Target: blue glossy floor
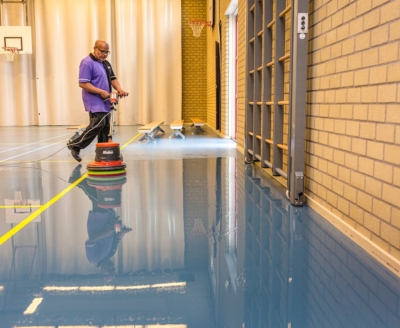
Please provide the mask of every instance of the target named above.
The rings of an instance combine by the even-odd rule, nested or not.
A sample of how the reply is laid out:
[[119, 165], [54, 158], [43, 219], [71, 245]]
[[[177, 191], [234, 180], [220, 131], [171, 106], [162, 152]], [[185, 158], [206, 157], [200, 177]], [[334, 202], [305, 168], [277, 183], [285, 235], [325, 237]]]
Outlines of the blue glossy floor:
[[255, 167], [245, 164], [233, 141], [220, 138], [211, 130], [206, 128], [207, 135], [192, 135], [187, 125], [185, 139], [168, 137], [171, 132], [167, 126], [165, 135], [157, 134], [155, 143], [138, 143], [137, 127], [115, 127], [114, 141], [120, 142], [126, 169], [126, 176], [96, 179], [86, 176], [86, 165], [94, 159], [95, 143], [82, 151], [82, 164], [76, 162], [64, 146], [71, 133], [63, 127], [25, 127], [1, 128], [0, 161], [0, 327], [53, 327], [200, 328], [319, 327], [400, 327], [400, 280], [307, 206], [293, 208], [286, 198], [282, 186]]

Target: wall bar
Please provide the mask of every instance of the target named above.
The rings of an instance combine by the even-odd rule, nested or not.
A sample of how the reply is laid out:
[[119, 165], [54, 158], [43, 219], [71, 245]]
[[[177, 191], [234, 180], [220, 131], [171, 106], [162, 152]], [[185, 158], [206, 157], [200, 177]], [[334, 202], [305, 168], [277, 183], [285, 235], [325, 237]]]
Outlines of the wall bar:
[[278, 174], [286, 179], [287, 179], [287, 173], [283, 171], [283, 170], [279, 168], [275, 168], [275, 170]]
[[281, 62], [289, 58], [290, 58], [290, 54], [287, 54], [283, 56], [278, 59], [279, 62]]
[[[291, 5], [290, 5], [284, 9], [279, 15], [280, 19], [282, 17], [291, 10]], [[293, 22], [292, 25], [293, 27]]]

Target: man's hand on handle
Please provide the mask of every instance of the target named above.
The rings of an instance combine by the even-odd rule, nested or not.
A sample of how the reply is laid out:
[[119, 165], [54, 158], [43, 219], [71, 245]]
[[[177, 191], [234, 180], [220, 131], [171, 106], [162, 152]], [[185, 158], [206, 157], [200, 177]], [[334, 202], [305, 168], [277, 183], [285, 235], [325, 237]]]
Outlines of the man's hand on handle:
[[100, 96], [104, 99], [106, 99], [110, 97], [110, 95], [108, 91], [104, 90], [103, 90], [100, 92]]
[[121, 89], [117, 90], [118, 92], [118, 94], [121, 98], [126, 97], [130, 94], [129, 93]]

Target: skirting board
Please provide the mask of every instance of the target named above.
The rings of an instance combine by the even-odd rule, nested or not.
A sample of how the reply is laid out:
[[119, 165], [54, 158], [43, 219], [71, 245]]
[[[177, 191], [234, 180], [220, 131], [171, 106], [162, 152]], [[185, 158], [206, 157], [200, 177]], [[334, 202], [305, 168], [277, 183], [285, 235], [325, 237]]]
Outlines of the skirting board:
[[306, 203], [315, 211], [343, 233], [349, 238], [362, 248], [369, 254], [394, 274], [400, 278], [400, 261], [373, 243], [368, 239], [345, 222], [331, 212], [330, 212], [312, 199], [306, 195], [307, 200]]
[[238, 145], [237, 145], [236, 149], [241, 153], [244, 155], [244, 148]]
[[206, 127], [207, 126], [220, 136], [221, 138], [226, 139], [230, 139], [232, 138], [228, 136], [223, 134], [218, 130], [217, 130], [206, 122], [205, 123]]

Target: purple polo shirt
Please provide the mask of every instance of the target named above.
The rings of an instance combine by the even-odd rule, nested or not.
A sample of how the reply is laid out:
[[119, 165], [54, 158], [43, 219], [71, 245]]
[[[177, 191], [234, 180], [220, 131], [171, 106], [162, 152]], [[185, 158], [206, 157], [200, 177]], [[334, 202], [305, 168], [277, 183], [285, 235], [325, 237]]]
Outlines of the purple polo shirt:
[[[109, 84], [107, 75], [106, 70], [104, 67], [103, 62], [99, 61], [91, 54], [81, 61], [79, 69], [79, 82], [84, 83], [89, 82], [98, 88], [109, 91], [111, 86]], [[109, 112], [111, 104], [109, 100], [104, 101], [104, 99], [98, 94], [91, 93], [83, 89], [82, 90], [82, 97], [84, 105], [86, 111], [91, 112]], [[109, 72], [111, 80], [117, 79], [112, 69], [110, 64], [106, 62]]]

